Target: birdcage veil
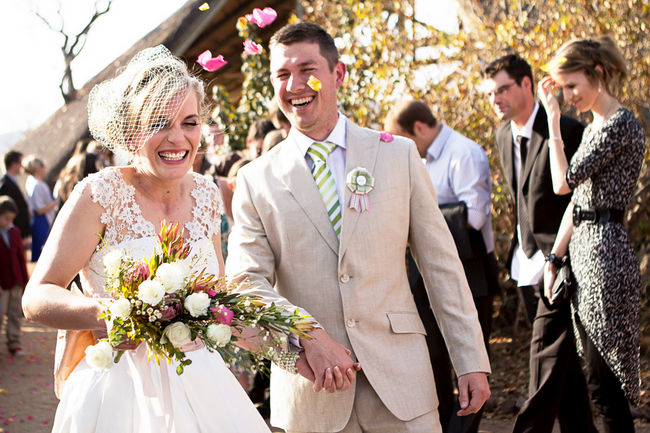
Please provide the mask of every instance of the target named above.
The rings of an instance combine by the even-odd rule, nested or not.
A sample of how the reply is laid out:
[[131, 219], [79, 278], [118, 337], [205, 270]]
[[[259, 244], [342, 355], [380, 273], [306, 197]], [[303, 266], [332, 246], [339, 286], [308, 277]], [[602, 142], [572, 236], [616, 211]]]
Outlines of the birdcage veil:
[[196, 84], [202, 90], [201, 82], [190, 75], [185, 64], [161, 44], [141, 51], [113, 78], [96, 85], [89, 94], [88, 109], [88, 118], [89, 130], [94, 138], [112, 151], [127, 151], [133, 154], [154, 134], [163, 128], [174, 116], [184, 101], [191, 84]]

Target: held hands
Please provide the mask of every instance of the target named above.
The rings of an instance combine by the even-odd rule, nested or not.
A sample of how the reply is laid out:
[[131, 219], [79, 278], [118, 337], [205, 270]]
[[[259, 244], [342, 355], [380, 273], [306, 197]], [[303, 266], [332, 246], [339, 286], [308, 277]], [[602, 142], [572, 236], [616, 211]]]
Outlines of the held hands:
[[556, 90], [557, 86], [554, 80], [549, 76], [547, 76], [539, 82], [537, 94], [549, 117], [550, 118], [557, 117], [558, 119], [561, 113], [559, 103], [554, 94], [555, 89]]
[[351, 351], [334, 340], [322, 328], [318, 328], [309, 333], [312, 339], [300, 339], [304, 350], [296, 364], [299, 373], [309, 380], [314, 382], [313, 388], [315, 392], [325, 390], [331, 393], [338, 391], [347, 391], [356, 378], [356, 372], [361, 371], [361, 366], [350, 358]]
[[491, 394], [489, 387], [486, 373], [480, 372], [474, 372], [458, 376], [459, 400], [461, 409], [457, 413], [458, 416], [466, 416], [478, 412]]

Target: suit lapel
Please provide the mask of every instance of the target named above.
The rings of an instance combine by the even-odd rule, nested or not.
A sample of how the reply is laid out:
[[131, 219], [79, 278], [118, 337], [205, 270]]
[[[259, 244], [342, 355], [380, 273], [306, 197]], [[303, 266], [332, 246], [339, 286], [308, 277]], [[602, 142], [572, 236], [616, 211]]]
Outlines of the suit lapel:
[[301, 207], [309, 219], [321, 235], [324, 240], [333, 251], [338, 254], [339, 248], [339, 242], [327, 214], [322, 198], [304, 158], [297, 144], [293, 140], [289, 140], [281, 145], [278, 162], [279, 170], [279, 179], [286, 185], [290, 192]]
[[528, 146], [528, 152], [526, 158], [525, 165], [523, 166], [521, 179], [525, 182], [529, 178], [532, 167], [539, 153], [543, 147], [548, 128], [547, 125], [547, 119], [546, 114], [540, 104], [533, 126], [531, 137]]
[[499, 131], [499, 136], [498, 140], [501, 144], [501, 153], [504, 166], [504, 174], [509, 187], [514, 195], [516, 196], [515, 183], [516, 176], [514, 170], [513, 143], [512, 132], [509, 120]]
[[[346, 128], [346, 160], [345, 175], [358, 166], [366, 168], [373, 177], [377, 175], [374, 171], [379, 147], [379, 134], [373, 134], [348, 120]], [[341, 260], [350, 242], [360, 217], [361, 213], [349, 207], [352, 192], [345, 185], [344, 199], [342, 204], [343, 214], [343, 220], [341, 236], [341, 244], [339, 254], [339, 261]], [[372, 210], [372, 190], [369, 195], [369, 201], [370, 207]]]

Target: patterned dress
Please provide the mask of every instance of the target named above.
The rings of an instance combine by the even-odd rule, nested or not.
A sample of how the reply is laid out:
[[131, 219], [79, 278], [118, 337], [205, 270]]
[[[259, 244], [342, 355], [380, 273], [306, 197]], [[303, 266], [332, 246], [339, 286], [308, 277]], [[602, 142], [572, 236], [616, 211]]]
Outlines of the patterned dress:
[[[616, 222], [601, 224], [583, 222], [574, 228], [569, 247], [572, 266], [577, 282], [577, 292], [572, 303], [573, 316], [577, 315], [588, 336], [622, 385], [622, 389], [629, 400], [638, 403], [640, 382], [639, 367], [640, 333], [639, 326], [640, 297], [642, 288], [639, 263], [631, 245], [624, 225]], [[641, 125], [631, 112], [621, 107], [597, 130], [590, 125], [585, 129], [582, 142], [574, 156], [566, 175], [568, 185], [573, 189], [572, 204], [584, 208], [610, 208], [624, 210], [632, 197], [644, 157], [645, 143], [644, 133]], [[583, 351], [579, 336], [576, 331], [576, 342], [581, 355]]]

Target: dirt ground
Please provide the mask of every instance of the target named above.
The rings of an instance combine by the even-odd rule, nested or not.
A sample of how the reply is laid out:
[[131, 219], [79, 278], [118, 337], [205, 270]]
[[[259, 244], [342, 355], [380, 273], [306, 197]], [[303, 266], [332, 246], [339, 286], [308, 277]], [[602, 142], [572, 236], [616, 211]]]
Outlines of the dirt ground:
[[[22, 342], [24, 350], [22, 356], [14, 357], [10, 356], [4, 343], [4, 335], [0, 340], [0, 433], [44, 433], [50, 431], [57, 403], [53, 390], [52, 369], [56, 331], [24, 321]], [[486, 412], [479, 431], [485, 433], [505, 433], [511, 430], [517, 403], [521, 403], [526, 392], [527, 374], [527, 341], [530, 331], [523, 329], [518, 332], [519, 336], [515, 341], [509, 338], [496, 335], [491, 343], [493, 375], [491, 377], [492, 396], [486, 407]], [[642, 408], [648, 409], [650, 399], [648, 367], [647, 358], [643, 366], [644, 376], [643, 381], [644, 391]], [[637, 419], [637, 433], [650, 433], [650, 424]]]

